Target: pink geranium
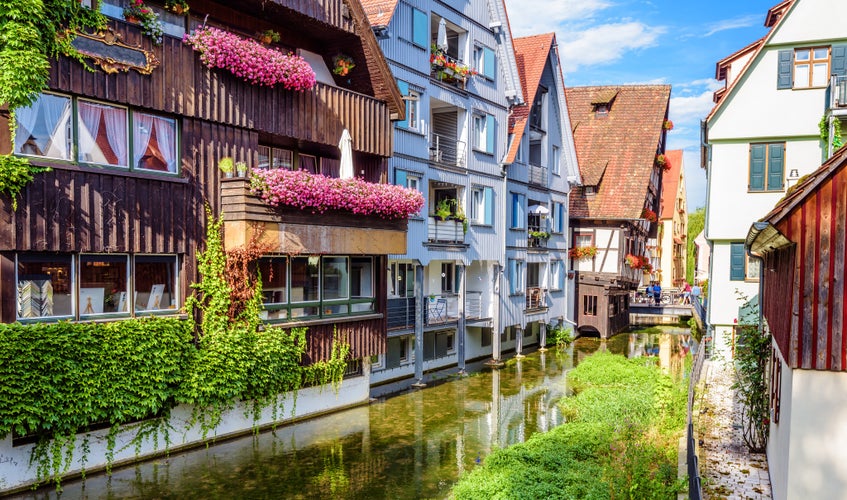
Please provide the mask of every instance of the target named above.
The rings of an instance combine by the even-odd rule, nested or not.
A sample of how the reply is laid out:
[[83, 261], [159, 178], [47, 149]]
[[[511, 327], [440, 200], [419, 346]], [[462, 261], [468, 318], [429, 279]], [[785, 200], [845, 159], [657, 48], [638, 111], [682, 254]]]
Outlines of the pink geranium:
[[372, 215], [387, 219], [395, 219], [406, 218], [419, 212], [424, 204], [424, 197], [419, 191], [395, 185], [370, 183], [360, 179], [341, 179], [312, 174], [302, 170], [294, 171], [283, 169], [266, 170], [253, 169], [251, 179], [251, 190], [264, 201], [272, 206], [284, 205], [320, 213], [331, 209], [349, 211], [356, 214]]
[[183, 37], [183, 42], [191, 46], [200, 53], [200, 61], [208, 67], [226, 69], [236, 76], [252, 84], [267, 86], [281, 84], [288, 90], [304, 91], [312, 89], [316, 82], [315, 72], [303, 58], [292, 53], [285, 54], [274, 48], [268, 48], [255, 41], [242, 38], [234, 34], [212, 27], [201, 27]]

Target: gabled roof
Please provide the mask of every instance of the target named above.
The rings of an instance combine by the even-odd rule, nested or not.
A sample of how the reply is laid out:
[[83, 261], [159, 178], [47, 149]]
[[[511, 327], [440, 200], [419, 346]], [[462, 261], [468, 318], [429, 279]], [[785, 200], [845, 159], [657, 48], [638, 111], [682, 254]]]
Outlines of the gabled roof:
[[706, 122], [709, 122], [729, 99], [728, 98], [733, 92], [738, 85], [742, 78], [757, 59], [769, 40], [777, 30], [786, 17], [785, 15], [794, 4], [796, 0], [785, 0], [770, 10], [766, 19], [765, 26], [771, 28], [766, 36], [760, 40], [757, 48], [737, 77], [733, 81], [731, 85], [719, 96], [716, 104], [706, 118]]
[[683, 150], [672, 150], [665, 153], [666, 164], [669, 165], [669, 169], [664, 172], [662, 179], [662, 201], [660, 219], [673, 219], [675, 210], [675, 204], [679, 189], [679, 183], [681, 170], [683, 163]]
[[[571, 194], [571, 216], [578, 218], [639, 219], [647, 197], [656, 154], [663, 132], [663, 123], [667, 116], [671, 89], [670, 85], [629, 85], [612, 87], [604, 86], [566, 88], [566, 94], [580, 171], [586, 186], [591, 179], [599, 182], [595, 195], [586, 197], [582, 188], [574, 189]], [[592, 102], [610, 94], [610, 90], [617, 90], [613, 104], [606, 115], [596, 116]]]
[[555, 42], [555, 33], [546, 34], [517, 38], [513, 40], [515, 56], [521, 85], [523, 90], [524, 104], [513, 108], [509, 123], [509, 129], [515, 138], [511, 144], [504, 163], [510, 163], [514, 162], [520, 143], [520, 139], [524, 133], [532, 107], [546, 64], [549, 59], [550, 51]]
[[383, 27], [388, 25], [393, 15], [398, 2], [398, 0], [361, 0], [362, 5], [372, 27]]
[[763, 37], [745, 47], [726, 57], [716, 63], [716, 68], [715, 79], [721, 81], [726, 79], [726, 69], [737, 59], [753, 51], [758, 49], [766, 37]]

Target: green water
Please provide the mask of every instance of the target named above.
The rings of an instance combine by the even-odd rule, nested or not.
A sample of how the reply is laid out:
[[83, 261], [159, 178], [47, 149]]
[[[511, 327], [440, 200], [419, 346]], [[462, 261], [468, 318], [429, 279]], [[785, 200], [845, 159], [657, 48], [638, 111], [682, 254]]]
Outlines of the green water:
[[493, 449], [524, 441], [536, 432], [543, 432], [563, 422], [555, 402], [567, 393], [565, 375], [568, 369], [597, 350], [608, 350], [629, 356], [657, 355], [661, 364], [675, 371], [681, 366], [687, 344], [684, 335], [643, 333], [622, 334], [605, 343], [597, 339], [580, 339], [567, 351], [535, 352], [520, 360], [509, 360], [501, 370], [482, 369], [477, 373], [371, 404], [277, 429], [254, 437], [248, 437], [115, 471], [110, 479], [103, 475], [89, 477], [86, 483], [65, 483], [62, 498], [311, 498], [445, 498], [461, 474], [477, 466]]

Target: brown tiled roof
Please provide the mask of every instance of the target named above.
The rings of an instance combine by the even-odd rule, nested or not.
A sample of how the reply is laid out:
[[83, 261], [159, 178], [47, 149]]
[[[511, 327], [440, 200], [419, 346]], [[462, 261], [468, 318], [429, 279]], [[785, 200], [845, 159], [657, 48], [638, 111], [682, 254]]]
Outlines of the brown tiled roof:
[[514, 49], [517, 67], [524, 96], [524, 105], [516, 106], [512, 111], [509, 123], [510, 133], [514, 134], [514, 139], [510, 145], [505, 162], [510, 164], [515, 160], [520, 142], [520, 138], [523, 136], [532, 106], [551, 48], [555, 42], [555, 33], [549, 33], [518, 38], [513, 40]]
[[674, 213], [675, 203], [679, 187], [680, 172], [683, 162], [683, 150], [672, 150], [665, 153], [666, 164], [669, 165], [669, 169], [664, 172], [662, 178], [661, 214], [660, 219], [673, 219]]
[[[582, 189], [574, 189], [571, 194], [571, 216], [580, 218], [636, 219], [640, 217], [648, 192], [657, 149], [663, 132], [663, 123], [667, 116], [671, 87], [667, 85], [629, 85], [612, 87], [604, 86], [566, 88], [566, 95], [580, 171], [586, 185], [585, 179], [597, 179], [599, 183], [596, 195], [585, 197]], [[606, 116], [595, 116], [593, 102], [609, 93], [610, 89], [618, 90], [613, 104]]]
[[384, 26], [388, 25], [392, 17], [397, 4], [399, 0], [361, 0], [361, 3], [364, 8], [366, 14], [371, 25], [375, 27]]

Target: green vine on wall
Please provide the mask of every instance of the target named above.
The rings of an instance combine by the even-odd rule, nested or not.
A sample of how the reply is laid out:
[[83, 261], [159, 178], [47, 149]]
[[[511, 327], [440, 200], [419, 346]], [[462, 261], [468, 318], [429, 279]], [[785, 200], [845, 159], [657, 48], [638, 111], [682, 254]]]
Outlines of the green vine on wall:
[[[766, 375], [771, 352], [771, 337], [758, 326], [756, 317], [740, 318], [735, 348], [735, 365], [736, 381], [732, 387], [738, 390], [739, 397], [743, 405], [742, 424], [742, 432], [745, 443], [750, 451], [756, 453], [764, 452], [768, 441], [770, 419], [769, 398]], [[744, 303], [749, 303], [748, 298], [741, 293], [737, 293]], [[758, 314], [758, 305], [756, 311], [754, 316]]]

